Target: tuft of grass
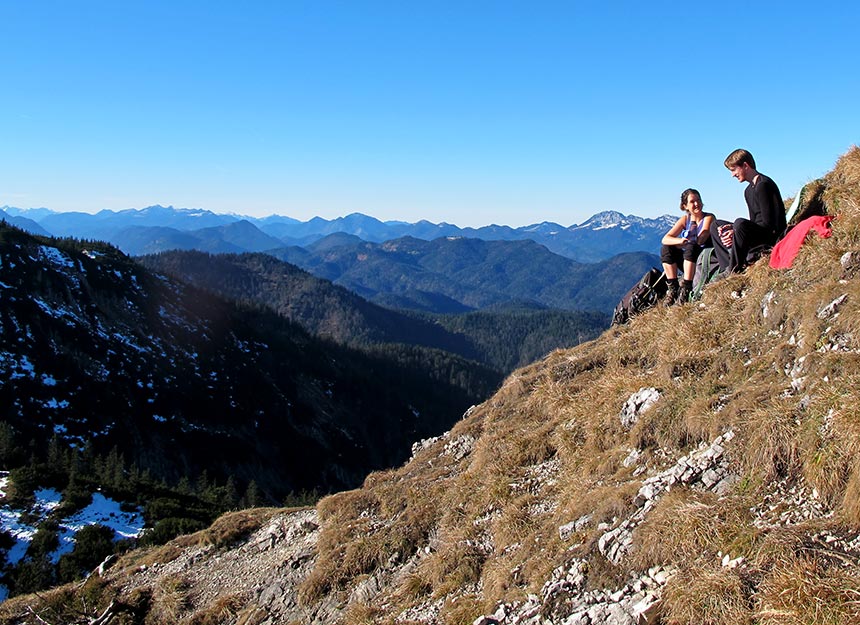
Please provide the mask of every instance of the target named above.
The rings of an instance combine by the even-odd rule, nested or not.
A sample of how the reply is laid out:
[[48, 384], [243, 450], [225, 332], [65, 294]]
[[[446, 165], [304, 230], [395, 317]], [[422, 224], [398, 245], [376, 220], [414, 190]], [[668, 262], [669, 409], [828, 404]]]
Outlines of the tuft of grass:
[[235, 622], [237, 617], [247, 601], [240, 594], [232, 594], [224, 596], [218, 597], [213, 603], [202, 609], [197, 611], [185, 621], [189, 625], [219, 625], [230, 622]]
[[749, 625], [756, 622], [752, 608], [751, 587], [738, 570], [723, 567], [718, 564], [698, 564], [693, 567], [686, 567], [677, 573], [664, 590], [661, 608], [664, 622], [668, 625]]
[[740, 498], [720, 499], [713, 494], [682, 488], [674, 488], [662, 498], [640, 526], [636, 529], [634, 541], [635, 549], [631, 554], [630, 566], [635, 570], [645, 570], [652, 566], [670, 564], [683, 567], [693, 562], [719, 561], [719, 554], [729, 554], [733, 557], [743, 556], [748, 557], [760, 540], [759, 532], [750, 525], [748, 501]]
[[478, 616], [483, 613], [483, 605], [479, 597], [473, 593], [460, 594], [446, 601], [441, 611], [440, 615], [441, 621], [447, 625], [472, 625]]
[[209, 545], [219, 548], [230, 546], [246, 538], [255, 531], [259, 529], [281, 510], [277, 508], [252, 508], [243, 510], [226, 513], [220, 517], [208, 528], [193, 535], [196, 544]]
[[148, 619], [154, 623], [178, 623], [183, 616], [187, 613], [191, 606], [188, 595], [190, 586], [188, 580], [181, 575], [173, 574], [159, 579], [153, 590], [152, 599]]
[[823, 565], [819, 560], [807, 558], [793, 558], [777, 564], [762, 580], [756, 599], [758, 606], [755, 615], [758, 623], [765, 625], [805, 625], [811, 623], [818, 625], [850, 625], [860, 622], [860, 575], [855, 571], [847, 571], [838, 567]]

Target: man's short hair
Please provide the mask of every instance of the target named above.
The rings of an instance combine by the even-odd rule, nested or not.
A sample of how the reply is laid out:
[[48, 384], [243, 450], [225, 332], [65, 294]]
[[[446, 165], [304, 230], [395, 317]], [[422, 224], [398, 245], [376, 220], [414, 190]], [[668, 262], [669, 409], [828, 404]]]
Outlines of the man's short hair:
[[747, 163], [752, 169], [756, 169], [755, 161], [751, 153], [744, 149], [736, 149], [726, 157], [724, 163], [727, 169], [738, 166], [742, 166], [743, 163]]

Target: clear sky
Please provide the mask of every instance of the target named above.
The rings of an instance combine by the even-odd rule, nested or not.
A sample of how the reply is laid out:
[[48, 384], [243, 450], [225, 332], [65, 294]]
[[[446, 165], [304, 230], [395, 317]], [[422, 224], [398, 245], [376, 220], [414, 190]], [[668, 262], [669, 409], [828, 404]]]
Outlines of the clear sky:
[[746, 213], [741, 188], [721, 163], [734, 147], [747, 147], [788, 197], [804, 183], [830, 170], [839, 156], [860, 140], [860, 3], [849, 0], [806, 2], [523, 2], [468, 0], [328, 1], [0, 0], [0, 205], [88, 211], [170, 205], [261, 216], [277, 213], [303, 220], [361, 212], [382, 219], [445, 221], [467, 227], [494, 223], [518, 226], [548, 220], [571, 226], [604, 209], [650, 217], [677, 212], [680, 192], [690, 186], [700, 189], [707, 209], [726, 219]]

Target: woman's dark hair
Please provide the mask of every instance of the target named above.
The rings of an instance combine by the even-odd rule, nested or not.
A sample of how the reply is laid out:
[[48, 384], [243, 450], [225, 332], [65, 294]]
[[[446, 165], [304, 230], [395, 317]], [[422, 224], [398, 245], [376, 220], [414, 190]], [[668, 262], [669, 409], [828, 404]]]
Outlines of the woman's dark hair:
[[[701, 195], [698, 190], [692, 188], [688, 188], [682, 192], [681, 197], [680, 207], [682, 211], [685, 210], [685, 205], [690, 195], [693, 194], [697, 195], [701, 202]], [[705, 205], [702, 203], [703, 207]]]

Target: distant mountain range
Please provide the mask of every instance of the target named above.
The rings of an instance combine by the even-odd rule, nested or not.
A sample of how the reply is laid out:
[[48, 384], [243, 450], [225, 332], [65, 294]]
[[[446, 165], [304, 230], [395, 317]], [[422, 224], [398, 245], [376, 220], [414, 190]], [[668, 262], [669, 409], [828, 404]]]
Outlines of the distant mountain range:
[[259, 218], [228, 214], [217, 214], [206, 210], [157, 206], [117, 211], [104, 210], [94, 214], [75, 212], [59, 213], [42, 208], [24, 209], [7, 206], [0, 208], [0, 215], [15, 225], [35, 234], [73, 237], [109, 241], [130, 255], [138, 255], [174, 249], [195, 249], [216, 253], [233, 253], [265, 251], [286, 246], [306, 246], [333, 234], [349, 234], [368, 242], [377, 243], [407, 237], [430, 241], [442, 237], [474, 238], [489, 241], [510, 241], [533, 240], [555, 253], [580, 262], [599, 262], [619, 253], [640, 251], [657, 254], [662, 236], [676, 218], [667, 215], [653, 219], [642, 218], [613, 211], [599, 213], [582, 223], [566, 227], [556, 223], [544, 222], [516, 228], [494, 225], [477, 228], [463, 228], [447, 223], [383, 221], [358, 213], [331, 220], [317, 217], [305, 222], [288, 217], [275, 215]]

